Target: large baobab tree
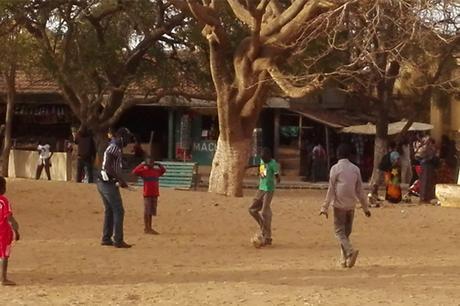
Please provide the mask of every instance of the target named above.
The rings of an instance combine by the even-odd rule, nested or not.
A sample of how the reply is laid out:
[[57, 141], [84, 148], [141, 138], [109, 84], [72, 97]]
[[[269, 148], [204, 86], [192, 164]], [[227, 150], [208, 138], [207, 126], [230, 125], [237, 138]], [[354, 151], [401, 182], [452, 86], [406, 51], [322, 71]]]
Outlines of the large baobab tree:
[[[272, 88], [281, 89], [282, 95], [293, 97], [300, 97], [315, 93], [321, 88], [325, 75], [310, 71], [308, 65], [304, 66], [301, 83], [286, 73], [297, 70], [289, 65], [294, 63], [293, 59], [302, 57], [304, 53], [300, 50], [307, 50], [312, 46], [318, 49], [314, 59], [319, 59], [333, 50], [334, 37], [328, 42], [326, 32], [335, 25], [343, 24], [343, 18], [348, 5], [355, 1], [336, 1], [302, 0], [291, 1], [273, 0], [253, 0], [249, 1], [235, 0], [220, 1], [216, 0], [186, 0], [187, 7], [193, 15], [203, 26], [202, 34], [208, 40], [210, 68], [216, 92], [220, 133], [209, 182], [209, 191], [232, 196], [242, 196], [242, 182], [246, 165], [250, 155], [251, 136], [267, 96]], [[327, 40], [323, 46], [316, 44], [316, 40]], [[183, 1], [175, 1], [176, 5], [183, 8]]]

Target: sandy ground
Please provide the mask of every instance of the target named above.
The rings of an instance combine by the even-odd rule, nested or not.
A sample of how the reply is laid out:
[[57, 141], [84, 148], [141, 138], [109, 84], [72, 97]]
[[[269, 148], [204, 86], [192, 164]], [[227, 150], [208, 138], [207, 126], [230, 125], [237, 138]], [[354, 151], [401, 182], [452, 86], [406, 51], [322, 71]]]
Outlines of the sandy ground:
[[244, 198], [235, 199], [222, 197], [203, 192], [162, 190], [156, 228], [161, 232], [161, 236], [145, 236], [142, 231], [142, 205], [140, 192], [123, 191], [126, 212], [125, 225], [126, 240], [136, 245], [130, 250], [99, 246], [102, 212], [102, 205], [94, 185], [21, 180], [9, 180], [7, 194], [22, 228], [23, 240], [15, 244], [10, 262], [10, 277], [18, 283], [18, 287], [0, 288], [0, 305], [357, 305], [460, 305], [460, 209], [422, 206], [390, 206], [372, 210], [374, 216], [368, 220], [358, 211], [352, 238], [361, 255], [354, 269], [339, 269], [337, 262], [339, 251], [332, 229], [332, 221], [318, 217], [318, 207], [324, 196], [324, 191], [301, 190], [279, 191], [273, 200], [273, 218], [274, 246], [255, 250], [248, 241], [257, 228], [247, 213], [247, 207], [255, 190], [248, 190]]

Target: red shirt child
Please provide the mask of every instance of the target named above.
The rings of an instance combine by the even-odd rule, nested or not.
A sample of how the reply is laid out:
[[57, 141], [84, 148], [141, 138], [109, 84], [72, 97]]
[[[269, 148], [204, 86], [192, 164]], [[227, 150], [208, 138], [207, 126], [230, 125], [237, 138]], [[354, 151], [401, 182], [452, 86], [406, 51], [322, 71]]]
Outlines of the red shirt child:
[[[146, 197], [154, 197], [152, 196], [159, 197], [159, 178], [167, 171], [162, 165], [158, 163], [148, 162], [143, 162], [133, 169], [132, 173], [142, 178], [144, 183], [143, 186], [143, 196]], [[154, 167], [158, 165], [158, 168]]]
[[133, 169], [132, 173], [142, 178], [144, 183], [143, 185], [144, 207], [144, 222], [145, 226], [144, 231], [147, 234], [157, 234], [159, 233], [152, 229], [152, 216], [157, 216], [157, 207], [159, 192], [159, 178], [167, 171], [162, 165], [158, 163], [154, 163], [153, 160], [147, 159], [147, 161], [140, 164]]
[[0, 177], [0, 245], [1, 275], [1, 284], [8, 286], [15, 285], [15, 283], [7, 279], [7, 275], [8, 259], [10, 255], [10, 251], [13, 240], [19, 240], [18, 225], [12, 214], [11, 207], [7, 198], [3, 195], [6, 190], [6, 181], [4, 177]]
[[0, 259], [8, 258], [10, 254], [10, 247], [13, 240], [13, 231], [10, 223], [9, 222], [9, 218], [12, 214], [11, 208], [7, 198], [0, 194]]

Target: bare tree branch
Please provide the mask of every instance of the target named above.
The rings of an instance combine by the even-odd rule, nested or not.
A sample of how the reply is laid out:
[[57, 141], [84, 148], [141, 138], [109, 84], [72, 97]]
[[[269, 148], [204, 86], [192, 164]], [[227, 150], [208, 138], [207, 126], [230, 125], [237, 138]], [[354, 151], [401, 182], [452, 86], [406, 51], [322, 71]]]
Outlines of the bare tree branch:
[[321, 76], [316, 77], [311, 79], [308, 85], [298, 86], [292, 84], [289, 77], [283, 74], [277, 66], [273, 65], [268, 69], [269, 74], [275, 82], [284, 93], [290, 97], [297, 98], [301, 98], [318, 92], [321, 88], [323, 81]]
[[247, 25], [248, 25], [250, 29], [254, 29], [255, 25], [254, 24], [253, 16], [251, 15], [250, 11], [243, 6], [239, 0], [227, 0], [232, 10], [237, 17], [239, 19]]

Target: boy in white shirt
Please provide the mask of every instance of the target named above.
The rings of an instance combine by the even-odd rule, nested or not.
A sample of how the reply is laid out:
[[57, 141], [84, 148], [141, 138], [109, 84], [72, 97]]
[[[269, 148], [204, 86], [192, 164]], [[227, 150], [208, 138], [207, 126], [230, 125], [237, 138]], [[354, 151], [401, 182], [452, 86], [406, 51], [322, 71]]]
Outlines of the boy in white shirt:
[[54, 153], [52, 152], [49, 144], [44, 144], [44, 143], [40, 141], [37, 150], [39, 153], [39, 159], [36, 171], [36, 180], [40, 179], [43, 168], [45, 168], [45, 170], [48, 180], [51, 180], [50, 169], [51, 166], [50, 159]]

